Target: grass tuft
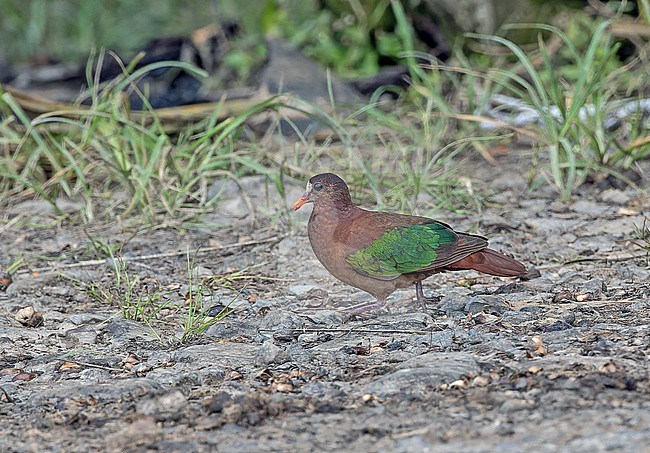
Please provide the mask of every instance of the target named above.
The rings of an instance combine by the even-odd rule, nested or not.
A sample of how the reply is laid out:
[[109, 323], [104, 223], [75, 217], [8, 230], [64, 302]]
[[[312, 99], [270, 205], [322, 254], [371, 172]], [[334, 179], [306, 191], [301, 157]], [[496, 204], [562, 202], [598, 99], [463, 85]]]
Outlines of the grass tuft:
[[[209, 278], [198, 278], [196, 261], [187, 254], [187, 279], [185, 284], [175, 283], [162, 286], [157, 279], [138, 275], [129, 270], [125, 262], [110, 248], [105, 249], [110, 258], [111, 276], [108, 280], [85, 282], [74, 280], [75, 284], [102, 305], [117, 307], [123, 318], [145, 324], [161, 342], [187, 342], [199, 338], [208, 328], [236, 311], [230, 306], [242, 293], [246, 287], [241, 287], [242, 282], [259, 277], [250, 275], [247, 269]], [[232, 294], [225, 303], [221, 301], [223, 289]]]
[[637, 226], [635, 224], [635, 228], [633, 238], [633, 242], [638, 246], [650, 254], [650, 218], [644, 217], [643, 225]]
[[[513, 42], [497, 36], [470, 34], [473, 38], [494, 42], [510, 50], [523, 70], [497, 68], [489, 70], [485, 76], [506, 91], [534, 109], [541, 121], [536, 137], [539, 151], [547, 156], [543, 175], [557, 190], [563, 200], [568, 200], [579, 186], [591, 175], [601, 172], [610, 174], [632, 184], [622, 173], [639, 160], [650, 156], [650, 146], [636, 139], [647, 134], [647, 126], [642, 126], [641, 111], [632, 117], [627, 127], [619, 128], [618, 132], [612, 131], [608, 121], [614, 111], [621, 108], [621, 102], [617, 98], [617, 90], [622, 86], [626, 68], [612, 65], [619, 47], [609, 32], [613, 21], [609, 20], [601, 23], [597, 26], [586, 48], [581, 49], [559, 28], [543, 24], [519, 24], [516, 28], [534, 28], [539, 30], [538, 49], [542, 64], [537, 67], [531, 55]], [[572, 79], [568, 78], [565, 66], [558, 67], [550, 54], [542, 32], [549, 33], [562, 41], [568, 61], [564, 64], [578, 69]]]

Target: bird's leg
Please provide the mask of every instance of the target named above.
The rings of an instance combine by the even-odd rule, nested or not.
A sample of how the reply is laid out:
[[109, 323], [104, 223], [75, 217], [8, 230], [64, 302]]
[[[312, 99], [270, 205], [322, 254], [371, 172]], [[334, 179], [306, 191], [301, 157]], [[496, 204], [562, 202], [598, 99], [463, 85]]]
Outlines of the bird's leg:
[[415, 282], [417, 299], [423, 309], [426, 310], [427, 308], [427, 303], [435, 302], [439, 302], [442, 298], [439, 296], [427, 297], [424, 295], [422, 283], [421, 281]]

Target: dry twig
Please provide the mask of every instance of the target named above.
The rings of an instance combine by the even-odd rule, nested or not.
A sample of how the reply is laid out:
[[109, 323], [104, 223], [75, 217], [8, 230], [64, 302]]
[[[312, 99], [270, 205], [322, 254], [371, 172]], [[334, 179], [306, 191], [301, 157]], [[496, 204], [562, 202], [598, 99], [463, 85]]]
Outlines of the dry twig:
[[[88, 260], [74, 263], [62, 264], [32, 269], [24, 269], [15, 273], [18, 274], [33, 273], [44, 274], [42, 273], [56, 272], [67, 269], [96, 266], [108, 263], [113, 260], [110, 258], [104, 259]], [[196, 252], [197, 255], [217, 251], [240, 248], [247, 246], [276, 242], [287, 236], [275, 236], [266, 239], [246, 241], [239, 243], [216, 246], [198, 249]], [[187, 250], [177, 251], [154, 254], [135, 256], [126, 256], [118, 258], [123, 262], [136, 261], [146, 261], [179, 256], [187, 254]]]

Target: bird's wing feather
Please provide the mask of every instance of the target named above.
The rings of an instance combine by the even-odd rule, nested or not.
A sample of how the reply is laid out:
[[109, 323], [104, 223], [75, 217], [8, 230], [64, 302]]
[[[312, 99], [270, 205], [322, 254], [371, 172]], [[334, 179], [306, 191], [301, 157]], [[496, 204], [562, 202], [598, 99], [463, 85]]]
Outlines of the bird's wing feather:
[[443, 267], [486, 247], [488, 242], [482, 237], [455, 233], [449, 226], [429, 219], [421, 219], [419, 224], [390, 226], [378, 237], [373, 239], [369, 244], [351, 251], [346, 256], [347, 263], [360, 273], [382, 280], [392, 280], [403, 274], [415, 272], [424, 272], [434, 269]]

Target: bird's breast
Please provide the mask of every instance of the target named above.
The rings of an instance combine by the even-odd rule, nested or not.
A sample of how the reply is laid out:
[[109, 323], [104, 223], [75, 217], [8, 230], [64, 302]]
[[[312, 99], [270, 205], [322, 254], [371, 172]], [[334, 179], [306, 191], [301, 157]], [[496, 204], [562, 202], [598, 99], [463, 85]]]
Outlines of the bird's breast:
[[317, 258], [330, 273], [339, 279], [345, 281], [345, 274], [354, 271], [346, 260], [345, 244], [336, 233], [338, 222], [332, 222], [329, 218], [319, 216], [318, 213], [313, 213], [308, 226], [308, 236], [313, 250]]

